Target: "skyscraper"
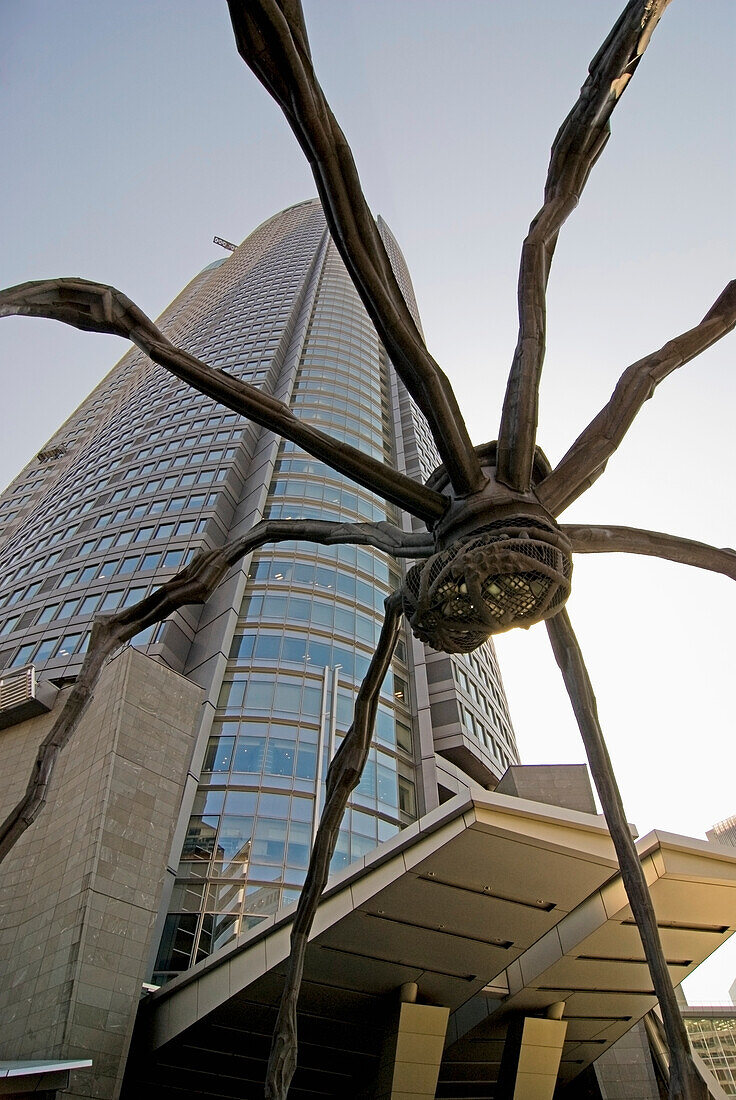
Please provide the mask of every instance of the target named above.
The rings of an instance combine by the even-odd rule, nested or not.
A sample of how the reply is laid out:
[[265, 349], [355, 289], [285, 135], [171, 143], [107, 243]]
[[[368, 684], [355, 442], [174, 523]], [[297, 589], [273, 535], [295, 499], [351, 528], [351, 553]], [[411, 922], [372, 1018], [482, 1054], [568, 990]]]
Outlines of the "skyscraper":
[[[296, 897], [304, 878], [330, 757], [351, 720], [353, 700], [379, 633], [385, 598], [401, 581], [400, 565], [376, 550], [281, 542], [265, 548], [235, 567], [204, 606], [185, 608], [132, 642], [203, 689], [205, 699], [159, 924], [154, 980], [164, 982]], [[133, 604], [183, 566], [199, 548], [222, 545], [263, 519], [295, 517], [412, 522], [393, 507], [298, 449], [197, 394], [132, 349], [0, 498], [0, 667], [10, 679], [32, 665], [39, 678], [63, 687], [80, 668], [93, 616]], [[318, 202], [307, 200], [264, 222], [233, 254], [203, 269], [170, 306], [159, 322], [171, 339], [211, 365], [253, 383], [288, 404], [296, 415], [415, 477], [426, 478], [439, 462], [425, 422], [399, 382], [332, 243]], [[518, 756], [492, 644], [471, 654], [451, 657], [427, 649], [406, 633], [384, 684], [370, 760], [349, 807], [334, 859], [335, 868], [356, 859], [472, 780], [491, 787]], [[419, 320], [407, 268], [389, 229], [378, 223], [409, 306]], [[11, 722], [15, 696], [8, 696], [3, 722]]]

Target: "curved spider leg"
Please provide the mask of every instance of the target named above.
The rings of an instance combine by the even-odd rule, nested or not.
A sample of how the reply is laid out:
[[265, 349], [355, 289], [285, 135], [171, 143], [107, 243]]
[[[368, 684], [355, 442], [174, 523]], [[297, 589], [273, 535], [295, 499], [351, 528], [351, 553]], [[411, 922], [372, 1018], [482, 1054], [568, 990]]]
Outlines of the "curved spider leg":
[[537, 497], [553, 515], [557, 515], [582, 494], [604, 471], [608, 460], [620, 444], [644, 402], [651, 398], [658, 384], [674, 371], [690, 361], [731, 331], [736, 325], [736, 280], [729, 283], [700, 323], [693, 328], [667, 342], [663, 347], [628, 367], [621, 376], [609, 401], [580, 435], [552, 472], [536, 486]]
[[409, 536], [388, 524], [347, 524], [313, 520], [267, 520], [255, 526], [246, 535], [218, 549], [201, 551], [186, 568], [141, 601], [113, 615], [96, 617], [93, 625], [89, 647], [79, 674], [56, 721], [40, 746], [25, 793], [0, 826], [0, 863], [11, 850], [24, 831], [30, 826], [43, 807], [57, 758], [69, 741], [92, 697], [96, 685], [105, 663], [122, 645], [148, 626], [158, 623], [184, 605], [204, 602], [218, 585], [229, 568], [242, 557], [268, 542], [303, 540], [322, 544], [355, 543], [372, 546], [395, 556], [418, 557], [427, 556], [433, 550], [430, 544], [420, 544], [415, 536]]
[[369, 315], [400, 378], [426, 418], [455, 492], [465, 494], [482, 489], [485, 479], [448, 379], [427, 350], [422, 336], [405, 301], [375, 221], [365, 199], [351, 150], [326, 100], [313, 69], [301, 5], [293, 0], [228, 0], [238, 52], [281, 108], [310, 164], [331, 235]]
[[643, 946], [655, 993], [659, 1001], [670, 1054], [669, 1100], [706, 1100], [708, 1093], [692, 1062], [687, 1033], [679, 1011], [658, 930], [656, 917], [644, 873], [626, 818], [620, 794], [598, 717], [596, 701], [580, 648], [566, 611], [562, 610], [546, 623], [555, 658], [561, 670], [583, 740], [590, 767], [617, 856], [625, 889]]
[[579, 98], [559, 130], [552, 147], [542, 206], [532, 222], [522, 247], [518, 286], [519, 334], [507, 385], [499, 430], [497, 480], [522, 493], [531, 487], [538, 415], [538, 392], [545, 352], [546, 326], [546, 286], [559, 231], [579, 200], [590, 173], [610, 135], [609, 118], [637, 66], [668, 0], [630, 0], [591, 64]]
[[380, 688], [389, 667], [398, 638], [402, 614], [401, 592], [395, 592], [385, 600], [385, 619], [376, 650], [357, 695], [353, 722], [328, 769], [326, 799], [310, 859], [308, 872], [299, 900], [291, 932], [291, 947], [268, 1064], [264, 1094], [267, 1100], [285, 1100], [296, 1067], [297, 1051], [297, 1032], [296, 1011], [309, 935], [326, 881], [340, 826], [350, 793], [358, 785], [367, 760], [377, 711]]
[[59, 320], [76, 328], [121, 336], [132, 341], [155, 362], [194, 388], [260, 425], [290, 440], [334, 469], [426, 522], [434, 522], [443, 515], [448, 503], [447, 498], [353, 447], [299, 420], [286, 405], [245, 382], [208, 366], [184, 350], [176, 348], [147, 316], [129, 299], [115, 288], [80, 279], [71, 278], [25, 283], [0, 292], [0, 316], [25, 315]]
[[720, 573], [736, 581], [736, 551], [729, 548], [718, 548], [699, 542], [664, 533], [629, 527], [590, 525], [561, 525], [561, 530], [569, 539], [574, 553], [628, 553], [656, 557]]

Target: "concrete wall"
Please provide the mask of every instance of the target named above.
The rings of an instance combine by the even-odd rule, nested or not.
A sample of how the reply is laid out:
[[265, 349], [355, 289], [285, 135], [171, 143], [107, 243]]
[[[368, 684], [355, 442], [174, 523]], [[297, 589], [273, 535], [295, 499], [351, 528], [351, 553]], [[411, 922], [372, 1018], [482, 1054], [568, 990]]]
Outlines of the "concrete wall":
[[[104, 671], [95, 695], [72, 740], [62, 754], [52, 780], [47, 804], [2, 866], [0, 896], [0, 1059], [92, 1057], [94, 1068], [74, 1073], [67, 1096], [109, 1098], [117, 1096], [145, 970], [174, 826], [192, 750], [202, 692], [187, 680], [133, 649], [125, 649]], [[0, 811], [4, 816], [24, 791], [37, 746], [57, 717], [66, 695], [63, 691], [51, 712], [0, 732], [0, 773], [3, 777]]]

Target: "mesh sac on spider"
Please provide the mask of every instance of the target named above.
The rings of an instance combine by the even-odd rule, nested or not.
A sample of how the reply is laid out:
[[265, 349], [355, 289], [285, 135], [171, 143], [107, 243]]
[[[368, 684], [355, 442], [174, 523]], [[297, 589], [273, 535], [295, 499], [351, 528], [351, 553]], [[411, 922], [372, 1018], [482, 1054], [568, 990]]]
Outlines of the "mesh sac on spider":
[[572, 562], [570, 547], [560, 530], [535, 518], [512, 517], [485, 526], [472, 536], [458, 540], [425, 561], [409, 568], [402, 591], [403, 608], [415, 636], [438, 650], [453, 653], [473, 651], [492, 635], [517, 626], [526, 628], [557, 613], [565, 603], [570, 593]]

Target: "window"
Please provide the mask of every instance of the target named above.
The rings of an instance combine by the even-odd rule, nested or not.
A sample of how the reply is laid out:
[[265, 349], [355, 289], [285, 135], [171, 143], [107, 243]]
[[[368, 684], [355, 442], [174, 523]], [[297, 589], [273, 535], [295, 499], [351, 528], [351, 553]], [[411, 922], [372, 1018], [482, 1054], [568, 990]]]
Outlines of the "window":
[[82, 602], [78, 610], [78, 614], [82, 616], [88, 616], [93, 614], [101, 598], [100, 594], [97, 594], [86, 597]]
[[12, 668], [17, 668], [29, 663], [32, 654], [36, 646], [35, 642], [24, 645], [21, 647], [9, 667]]
[[128, 607], [142, 600], [147, 591], [146, 586], [138, 586], [129, 589], [122, 604], [123, 608]]
[[73, 633], [63, 637], [57, 653], [57, 657], [67, 657], [72, 655], [77, 646], [82, 635], [81, 633]]
[[34, 661], [39, 663], [47, 661], [51, 656], [54, 651], [59, 640], [58, 636], [42, 641], [35, 654]]
[[20, 616], [17, 615], [7, 620], [4, 625], [0, 629], [0, 635], [6, 634], [12, 632], [12, 631], [19, 620]]

